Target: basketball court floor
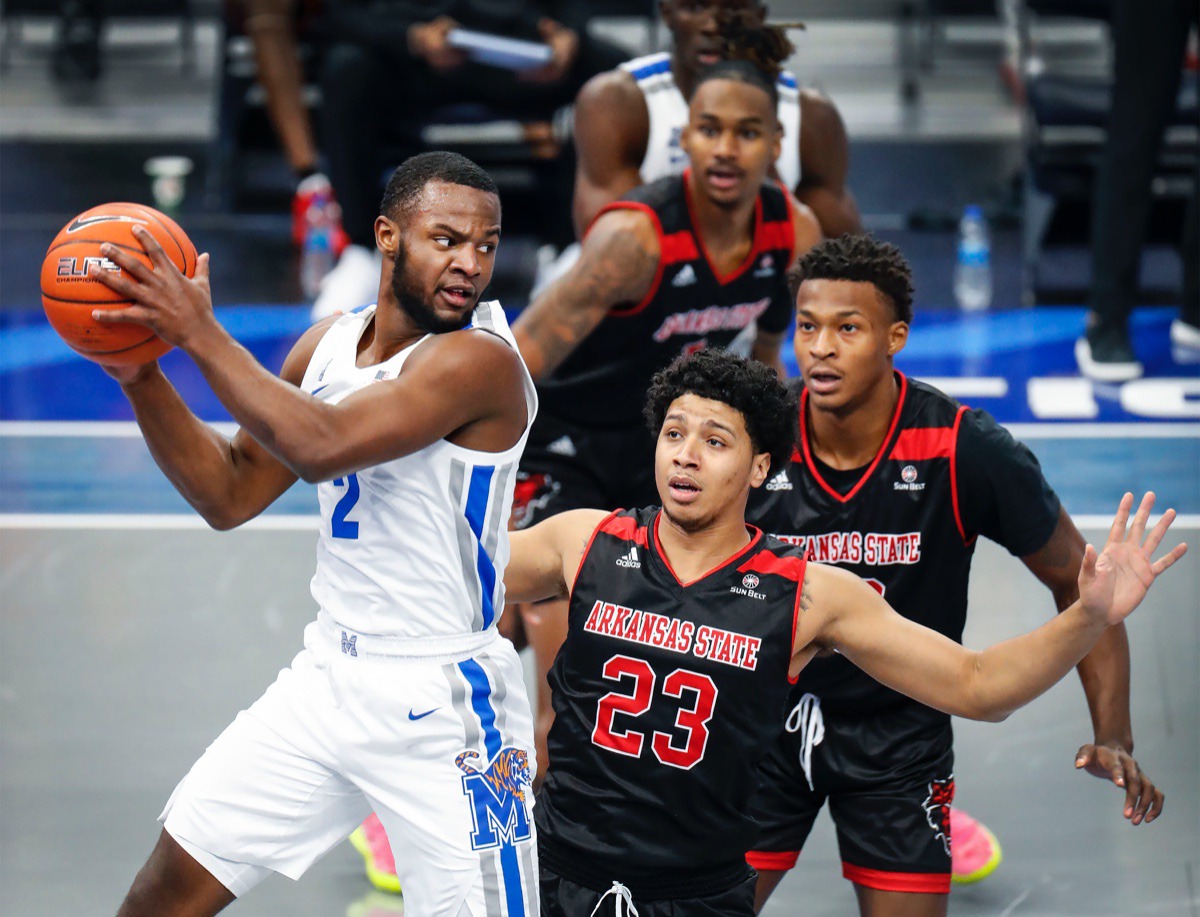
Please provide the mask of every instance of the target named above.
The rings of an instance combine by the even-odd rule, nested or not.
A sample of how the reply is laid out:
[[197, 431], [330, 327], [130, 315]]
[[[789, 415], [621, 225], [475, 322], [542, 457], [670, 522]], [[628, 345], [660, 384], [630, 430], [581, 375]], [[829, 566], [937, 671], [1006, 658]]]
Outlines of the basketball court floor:
[[[252, 703], [299, 648], [302, 628], [316, 613], [308, 589], [315, 553], [315, 494], [299, 484], [258, 520], [230, 533], [210, 532], [169, 486], [150, 458], [115, 383], [62, 346], [40, 315], [34, 274], [48, 240], [73, 213], [106, 199], [149, 200], [140, 147], [91, 146], [83, 164], [72, 147], [4, 145], [0, 210], [0, 915], [111, 915], [158, 835], [157, 816], [176, 782], [238, 710]], [[995, 87], [976, 93], [952, 70], [963, 113], [950, 128], [986, 134], [997, 142], [948, 159], [947, 137], [910, 136], [885, 149], [864, 140], [858, 115], [901, 122], [879, 107], [885, 78], [839, 99], [855, 139], [855, 186], [869, 226], [908, 252], [918, 277], [918, 318], [899, 368], [995, 415], [1030, 445], [1086, 537], [1100, 542], [1122, 491], [1151, 489], [1182, 514], [1174, 533], [1193, 547], [1130, 620], [1136, 757], [1166, 794], [1165, 814], [1152, 825], [1133, 828], [1121, 817], [1123, 792], [1073, 770], [1073, 754], [1092, 734], [1082, 692], [1073, 676], [1001, 725], [957, 722], [957, 803], [993, 828], [1004, 846], [1004, 863], [986, 882], [952, 892], [951, 914], [1053, 917], [1080, 915], [1200, 915], [1200, 366], [1167, 346], [1171, 309], [1144, 306], [1135, 315], [1135, 338], [1148, 377], [1122, 386], [1094, 386], [1077, 375], [1070, 349], [1084, 321], [1081, 307], [1018, 309], [1016, 234], [995, 233], [996, 303], [992, 312], [966, 318], [948, 308], [953, 236], [905, 234], [889, 216], [935, 199], [957, 208], [1013, 159], [1015, 114], [995, 103]], [[191, 200], [180, 219], [200, 247], [213, 252], [219, 317], [265, 364], [275, 369], [308, 319], [297, 295], [284, 218], [208, 213]], [[370, 891], [350, 845], [341, 844], [297, 883], [276, 876], [229, 910], [250, 917], [379, 917], [403, 913], [401, 900]], [[1052, 613], [1051, 598], [1015, 558], [981, 542], [974, 567], [966, 644], [978, 648], [1034, 627]], [[831, 824], [823, 815], [799, 864], [763, 912], [772, 917], [855, 914], [854, 896], [841, 871]], [[200, 416], [219, 425], [230, 420], [187, 359], [173, 352], [162, 365]], [[174, 104], [134, 113], [140, 139], [185, 134], [197, 123], [182, 90]], [[23, 80], [19, 63], [4, 89], [7, 123], [43, 125], [52, 114], [13, 119], [27, 88], [48, 113], [59, 112]]]

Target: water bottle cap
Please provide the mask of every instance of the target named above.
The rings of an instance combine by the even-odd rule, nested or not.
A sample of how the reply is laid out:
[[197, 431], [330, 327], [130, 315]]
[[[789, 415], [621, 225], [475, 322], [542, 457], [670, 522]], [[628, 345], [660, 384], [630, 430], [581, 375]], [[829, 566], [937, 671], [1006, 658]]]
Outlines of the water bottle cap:
[[968, 218], [978, 219], [982, 219], [983, 215], [982, 207], [977, 204], [969, 204], [964, 209], [964, 216]]

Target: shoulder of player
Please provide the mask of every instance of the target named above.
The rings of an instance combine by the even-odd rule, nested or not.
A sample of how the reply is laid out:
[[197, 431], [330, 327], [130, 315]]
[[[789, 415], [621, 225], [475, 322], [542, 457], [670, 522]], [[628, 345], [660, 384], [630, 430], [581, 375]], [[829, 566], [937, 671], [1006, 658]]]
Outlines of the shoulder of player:
[[342, 316], [338, 314], [321, 320], [305, 331], [294, 345], [285, 359], [279, 374], [281, 378], [295, 385], [299, 386], [315, 351], [319, 343], [329, 329]]
[[844, 123], [840, 114], [830, 99], [816, 91], [807, 89], [800, 92], [801, 125], [799, 143], [803, 185], [832, 183], [836, 185], [843, 182], [848, 168], [849, 144]]
[[419, 374], [434, 382], [452, 379], [455, 388], [476, 394], [480, 392], [493, 393], [506, 398], [512, 394], [514, 386], [519, 387], [524, 383], [519, 354], [510, 344], [498, 335], [480, 328], [469, 327], [455, 331], [432, 335], [418, 346], [405, 363], [402, 375]]
[[834, 127], [839, 131], [844, 133], [844, 123], [837, 108], [831, 99], [820, 91], [810, 88], [801, 88], [798, 93], [798, 99], [801, 112], [801, 118], [802, 130], [814, 127], [819, 130], [823, 127]]
[[598, 127], [599, 131], [587, 133], [606, 137], [615, 145], [627, 147], [640, 141], [644, 151], [649, 132], [649, 111], [643, 94], [633, 77], [626, 71], [618, 69], [601, 73], [588, 80], [577, 94], [574, 114], [577, 132], [590, 126]]
[[[606, 115], [614, 118], [618, 123], [623, 120], [629, 122], [640, 115], [648, 121], [648, 111], [643, 94], [631, 74], [621, 68], [600, 73], [590, 78], [579, 91], [575, 100], [576, 116], [583, 114], [587, 116]], [[606, 129], [613, 125], [605, 123]]]
[[[648, 205], [637, 202], [622, 201], [609, 206], [599, 214], [588, 229], [582, 244], [582, 255], [596, 257], [609, 253], [616, 253], [624, 257], [636, 252], [649, 256], [650, 263], [656, 263], [661, 252], [660, 241], [661, 224]], [[647, 259], [641, 258], [626, 266], [631, 267]]]

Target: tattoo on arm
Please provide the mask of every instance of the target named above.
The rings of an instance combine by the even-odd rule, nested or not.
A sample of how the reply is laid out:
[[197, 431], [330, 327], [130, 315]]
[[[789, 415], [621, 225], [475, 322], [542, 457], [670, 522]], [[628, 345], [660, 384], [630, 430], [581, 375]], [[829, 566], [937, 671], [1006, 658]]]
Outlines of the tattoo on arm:
[[514, 327], [522, 355], [535, 379], [543, 378], [553, 372], [600, 323], [611, 308], [629, 302], [638, 302], [648, 291], [657, 271], [659, 258], [658, 251], [648, 251], [637, 234], [616, 226], [611, 228], [598, 226], [595, 239], [589, 238], [578, 266], [573, 272], [547, 289], [521, 316]]
[[807, 612], [811, 610], [813, 602], [810, 588], [806, 577], [801, 589], [800, 606], [802, 612]]

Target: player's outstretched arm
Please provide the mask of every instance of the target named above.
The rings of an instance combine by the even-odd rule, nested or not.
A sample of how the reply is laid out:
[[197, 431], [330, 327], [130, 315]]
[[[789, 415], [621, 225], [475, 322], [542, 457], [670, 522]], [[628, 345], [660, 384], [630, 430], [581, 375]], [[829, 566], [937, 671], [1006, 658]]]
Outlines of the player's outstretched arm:
[[605, 213], [593, 226], [583, 243], [579, 262], [571, 271], [550, 286], [521, 313], [512, 328], [522, 356], [535, 381], [548, 377], [602, 321], [610, 309], [625, 304], [637, 304], [651, 289], [659, 270], [660, 248], [655, 228], [649, 217], [639, 210], [620, 209]]
[[1123, 497], [1103, 552], [1099, 555], [1088, 545], [1079, 577], [1080, 600], [1038, 629], [976, 653], [939, 634], [898, 615], [871, 588], [848, 572], [812, 564], [804, 585], [807, 604], [817, 612], [807, 627], [802, 617], [796, 640], [801, 662], [812, 652], [804, 643], [836, 649], [877, 680], [928, 705], [952, 714], [975, 719], [998, 721], [1046, 691], [1076, 665], [1106, 629], [1127, 617], [1140, 603], [1156, 577], [1182, 557], [1187, 547], [1181, 543], [1157, 561], [1150, 561], [1175, 516], [1170, 509], [1148, 535], [1145, 530], [1154, 495], [1147, 494], [1128, 529], [1132, 495]]
[[[134, 410], [134, 414], [153, 458], [171, 483], [211, 527], [227, 531], [258, 515], [296, 481], [297, 477], [242, 429], [230, 440], [194, 415], [156, 362], [137, 367], [119, 366], [104, 367], [121, 385]], [[287, 356], [280, 377], [298, 387], [324, 324], [306, 333]]]
[[510, 602], [536, 602], [548, 599], [565, 598], [569, 595], [585, 550], [595, 529], [609, 514], [599, 510], [573, 510], [556, 515], [527, 529], [510, 532], [511, 555], [504, 576], [506, 599]]

